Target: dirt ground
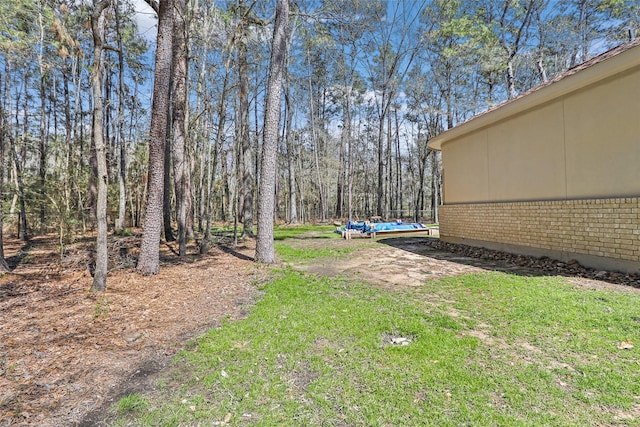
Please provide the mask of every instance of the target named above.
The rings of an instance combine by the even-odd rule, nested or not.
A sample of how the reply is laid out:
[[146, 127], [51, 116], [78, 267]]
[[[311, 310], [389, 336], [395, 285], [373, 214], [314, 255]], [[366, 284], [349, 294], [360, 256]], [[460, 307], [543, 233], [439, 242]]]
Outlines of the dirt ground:
[[[332, 277], [340, 275], [357, 277], [365, 281], [387, 288], [420, 286], [425, 280], [460, 274], [483, 271], [481, 267], [457, 262], [455, 256], [450, 256], [446, 259], [425, 256], [434, 252], [431, 248], [425, 245], [425, 238], [415, 236], [411, 237], [393, 239], [395, 246], [386, 243], [391, 239], [381, 239], [376, 242], [380, 244], [356, 252], [351, 256], [333, 260], [325, 260], [306, 265], [300, 265], [295, 267], [309, 272]], [[304, 244], [307, 248], [314, 243], [326, 248], [328, 244], [339, 246], [359, 244], [363, 240], [331, 240], [323, 242], [297, 242], [293, 244]]]
[[[327, 276], [352, 276], [387, 289], [403, 289], [409, 287], [419, 286], [427, 280], [462, 274], [486, 271], [499, 271], [528, 276], [563, 275], [567, 277], [567, 281], [577, 286], [595, 289], [619, 290], [627, 292], [640, 292], [640, 288], [632, 287], [555, 271], [549, 271], [525, 267], [506, 261], [465, 256], [436, 249], [430, 243], [434, 239], [416, 233], [409, 236], [396, 236], [376, 239], [373, 244], [363, 249], [359, 249], [350, 256], [327, 260], [322, 260], [292, 266], [297, 269]], [[316, 248], [341, 247], [348, 245], [362, 246], [363, 240], [320, 239], [313, 232], [287, 243], [293, 246], [312, 250]]]
[[[183, 261], [178, 258], [173, 245], [162, 245], [161, 272], [156, 276], [142, 277], [133, 270], [140, 236], [112, 239], [107, 291], [100, 295], [90, 292], [91, 277], [87, 265], [92, 241], [81, 242], [68, 248], [60, 255], [55, 236], [34, 239], [28, 247], [10, 239], [4, 248], [14, 271], [0, 278], [0, 427], [18, 425], [58, 426], [63, 425], [95, 425], [105, 418], [108, 406], [123, 395], [151, 387], [155, 375], [165, 372], [173, 355], [191, 338], [218, 324], [224, 318], [241, 319], [259, 295], [259, 285], [269, 278], [269, 269], [253, 264], [254, 243], [250, 241], [237, 248], [227, 245], [212, 248], [206, 256], [188, 255]], [[518, 274], [539, 275], [548, 273], [516, 266], [507, 262], [466, 257], [434, 249], [426, 236], [414, 236], [378, 239], [359, 248], [351, 256], [292, 266], [297, 269], [328, 276], [343, 275], [356, 277], [387, 289], [403, 289], [419, 285], [428, 279], [487, 270], [509, 271]], [[329, 239], [310, 234], [286, 243], [309, 250], [348, 245], [362, 246], [362, 240]], [[577, 286], [635, 292], [640, 289], [572, 276], [569, 281]], [[189, 247], [189, 254], [196, 254], [196, 247]]]
[[[246, 307], [253, 305], [259, 291], [256, 284], [264, 279], [267, 270], [252, 263], [254, 249], [252, 242], [238, 248], [224, 247], [212, 248], [206, 256], [188, 255], [184, 261], [175, 256], [175, 246], [164, 244], [161, 249], [161, 273], [155, 276], [143, 277], [134, 271], [136, 252], [139, 245], [139, 236], [119, 238], [110, 240], [110, 269], [106, 292], [97, 295], [89, 290], [92, 279], [87, 266], [93, 241], [89, 240], [72, 245], [60, 254], [55, 235], [33, 239], [28, 247], [15, 240], [7, 239], [4, 251], [13, 270], [0, 278], [0, 426], [31, 425], [45, 426], [90, 425], [92, 417], [99, 415], [110, 402], [145, 385], [147, 378], [167, 367], [171, 357], [191, 338], [214, 326], [222, 319], [243, 317]], [[196, 254], [194, 246], [188, 248], [188, 254]]]

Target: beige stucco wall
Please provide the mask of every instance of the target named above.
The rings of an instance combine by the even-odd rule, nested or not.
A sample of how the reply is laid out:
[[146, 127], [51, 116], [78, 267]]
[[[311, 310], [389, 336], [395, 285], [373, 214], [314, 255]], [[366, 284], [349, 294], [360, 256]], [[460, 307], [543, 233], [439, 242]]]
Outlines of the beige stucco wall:
[[444, 204], [460, 203], [571, 199], [639, 196], [640, 189], [640, 66], [565, 95], [559, 98], [443, 143], [444, 193]]
[[567, 182], [567, 195], [571, 198], [626, 196], [640, 196], [640, 70], [636, 68], [634, 72], [613, 78], [568, 97], [563, 102]]
[[640, 273], [640, 198], [636, 198], [624, 198], [519, 202], [459, 204], [441, 206], [440, 225], [440, 237], [446, 241], [484, 247], [529, 255], [546, 256], [565, 261], [575, 259], [585, 266], [636, 273]]
[[[448, 144], [446, 152], [443, 147], [443, 157], [444, 184], [445, 204], [451, 197], [452, 203], [485, 201], [489, 200], [488, 169], [488, 156], [486, 130], [461, 138], [454, 144]], [[459, 175], [464, 171], [463, 176]]]

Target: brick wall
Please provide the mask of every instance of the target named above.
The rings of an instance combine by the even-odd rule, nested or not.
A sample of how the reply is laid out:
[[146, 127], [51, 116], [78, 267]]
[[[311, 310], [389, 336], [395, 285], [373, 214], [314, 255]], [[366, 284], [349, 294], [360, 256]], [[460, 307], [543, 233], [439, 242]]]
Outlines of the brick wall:
[[[489, 247], [499, 244], [505, 245], [508, 251], [511, 246], [524, 250], [510, 250], [516, 252], [541, 254], [560, 259], [575, 257], [585, 265], [589, 264], [589, 259], [604, 258], [619, 260], [628, 266], [613, 269], [623, 269], [629, 271], [640, 270], [635, 265], [640, 266], [640, 198], [613, 198], [608, 199], [574, 200], [498, 203], [443, 205], [440, 212], [440, 236], [444, 241], [471, 242], [493, 242], [495, 245], [481, 245]], [[583, 261], [574, 255], [585, 255]], [[606, 263], [597, 267], [607, 267]]]

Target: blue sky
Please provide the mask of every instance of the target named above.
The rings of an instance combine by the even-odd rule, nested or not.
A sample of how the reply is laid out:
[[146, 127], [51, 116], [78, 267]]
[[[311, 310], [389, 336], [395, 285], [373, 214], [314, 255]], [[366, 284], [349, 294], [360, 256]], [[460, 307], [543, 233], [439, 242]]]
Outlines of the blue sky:
[[143, 0], [130, 0], [135, 7], [136, 11], [135, 21], [138, 27], [139, 34], [149, 42], [155, 42], [157, 31], [157, 18], [155, 13], [151, 7]]

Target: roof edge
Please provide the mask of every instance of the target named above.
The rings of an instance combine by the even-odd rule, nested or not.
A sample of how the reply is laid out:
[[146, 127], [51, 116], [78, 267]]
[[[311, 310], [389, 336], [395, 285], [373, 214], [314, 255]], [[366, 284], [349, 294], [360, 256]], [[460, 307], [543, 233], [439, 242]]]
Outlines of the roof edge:
[[[562, 74], [548, 82], [533, 88], [517, 97], [479, 114], [464, 122], [432, 138], [428, 143], [428, 147], [435, 150], [442, 150], [442, 144], [488, 126], [504, 119], [534, 108], [538, 106], [562, 97], [568, 94], [634, 68], [640, 65], [640, 43], [635, 41], [610, 50], [599, 56], [604, 58], [596, 57], [586, 63], [599, 59], [601, 60], [578, 71], [571, 72], [572, 69]], [[611, 56], [611, 52], [621, 48], [625, 49]]]

